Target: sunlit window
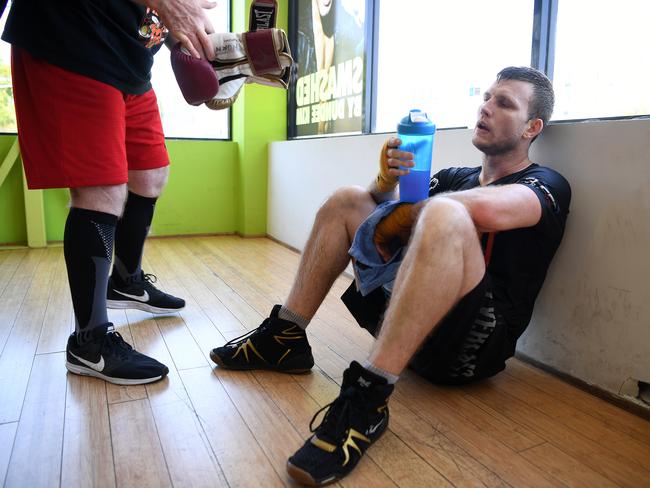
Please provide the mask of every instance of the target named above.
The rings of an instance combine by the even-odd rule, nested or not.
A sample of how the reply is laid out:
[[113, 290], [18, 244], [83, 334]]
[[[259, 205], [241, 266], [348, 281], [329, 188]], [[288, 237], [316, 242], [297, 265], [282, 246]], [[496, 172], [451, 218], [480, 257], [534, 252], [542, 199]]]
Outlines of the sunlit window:
[[534, 0], [459, 0], [444, 2], [433, 2], [429, 0], [402, 0], [380, 3], [377, 84], [377, 112], [375, 132], [393, 132], [400, 118], [408, 114], [409, 109], [417, 108], [426, 111], [439, 128], [473, 126], [483, 93], [493, 82], [498, 71], [509, 65], [530, 65], [534, 4]]
[[650, 19], [650, 0], [619, 0], [615, 2], [600, 0], [563, 0], [558, 3], [557, 27], [553, 81], [557, 99], [553, 119], [560, 120], [650, 114], [650, 97], [647, 90], [650, 85], [650, 59], [647, 54], [650, 41], [648, 26]]

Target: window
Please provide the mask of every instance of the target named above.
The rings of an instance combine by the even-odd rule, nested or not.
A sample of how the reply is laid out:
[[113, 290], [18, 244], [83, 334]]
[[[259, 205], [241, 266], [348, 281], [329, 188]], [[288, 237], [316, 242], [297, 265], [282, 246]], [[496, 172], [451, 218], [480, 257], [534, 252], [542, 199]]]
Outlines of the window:
[[[292, 2], [290, 34], [299, 75], [290, 88], [289, 133], [292, 137], [346, 133], [343, 129], [330, 123], [331, 131], [311, 131], [303, 129], [315, 120], [310, 116], [314, 97], [306, 98], [307, 88], [338, 86], [322, 76], [308, 85], [300, 74], [319, 51], [303, 40], [301, 24], [310, 24], [312, 3], [322, 10], [348, 10], [364, 29], [365, 40], [356, 44], [363, 47], [364, 86], [363, 91], [363, 113], [354, 115], [363, 122], [362, 132], [394, 132], [399, 120], [414, 108], [424, 110], [439, 128], [472, 127], [483, 95], [500, 70], [507, 66], [533, 66], [546, 72], [553, 82], [556, 98], [553, 121], [613, 117], [650, 116], [650, 98], [645, 93], [650, 81], [650, 64], [646, 51], [650, 37], [646, 25], [650, 15], [650, 0], [622, 0], [615, 2], [596, 0], [467, 0], [443, 1], [419, 0], [298, 0]], [[340, 35], [333, 40], [338, 46]], [[358, 133], [357, 127], [347, 133]], [[349, 35], [350, 29], [341, 29]]]
[[363, 106], [365, 92], [366, 38], [366, 0], [297, 0], [294, 4], [291, 33], [295, 63], [295, 77], [289, 92], [289, 133], [291, 137], [307, 137], [316, 135], [349, 134], [361, 133], [364, 127]]
[[[229, 139], [229, 109], [216, 111], [209, 109], [204, 105], [198, 107], [187, 104], [183, 98], [171, 68], [169, 50], [165, 46], [156, 54], [152, 74], [152, 82], [158, 98], [165, 136], [170, 138]], [[216, 32], [228, 32], [230, 15], [229, 2], [221, 0], [215, 8], [206, 11]]]
[[647, 48], [650, 42], [647, 25], [650, 18], [650, 2], [646, 0], [619, 0], [614, 3], [601, 0], [561, 0], [558, 5], [553, 82], [556, 94], [556, 103], [553, 120], [560, 120], [650, 114], [650, 96], [646, 93], [650, 83], [650, 63], [648, 59]]
[[372, 132], [393, 132], [399, 120], [415, 107], [425, 111], [438, 128], [473, 126], [483, 93], [493, 82], [497, 73], [504, 67], [512, 65], [530, 65], [534, 6], [534, 0], [497, 0], [488, 2], [480, 0], [458, 0], [451, 2], [432, 2], [428, 0], [403, 0], [399, 2], [380, 2], [377, 59], [376, 102], [376, 120]]
[[[11, 82], [10, 53], [10, 45], [4, 41], [0, 41], [0, 133], [17, 133], [15, 114], [13, 100], [13, 91]], [[9, 8], [6, 8], [0, 20], [0, 34], [4, 29]]]

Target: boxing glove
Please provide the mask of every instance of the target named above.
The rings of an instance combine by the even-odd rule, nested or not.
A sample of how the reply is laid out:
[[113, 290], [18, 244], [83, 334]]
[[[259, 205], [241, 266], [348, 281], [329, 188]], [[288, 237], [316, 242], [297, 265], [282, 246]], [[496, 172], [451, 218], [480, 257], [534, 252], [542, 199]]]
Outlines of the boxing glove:
[[191, 105], [199, 105], [213, 98], [217, 93], [219, 89], [219, 83], [217, 75], [208, 60], [195, 58], [182, 48], [180, 43], [176, 43], [171, 50], [171, 65], [181, 92], [187, 103]]
[[276, 28], [269, 28], [241, 34], [235, 33], [215, 33], [209, 35], [214, 48], [214, 61], [193, 58], [185, 49], [177, 45], [171, 50], [172, 67], [182, 93], [187, 102], [193, 105], [204, 103], [211, 109], [222, 109], [230, 107], [236, 99], [244, 83], [256, 83], [287, 89], [293, 60], [285, 32]]

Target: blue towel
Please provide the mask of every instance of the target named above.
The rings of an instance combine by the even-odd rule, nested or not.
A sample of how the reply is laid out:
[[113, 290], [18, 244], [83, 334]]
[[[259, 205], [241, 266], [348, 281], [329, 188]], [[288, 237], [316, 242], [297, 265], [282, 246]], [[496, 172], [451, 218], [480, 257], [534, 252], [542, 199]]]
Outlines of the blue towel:
[[373, 240], [375, 229], [380, 220], [391, 213], [400, 203], [399, 201], [388, 201], [380, 204], [361, 224], [357, 230], [349, 252], [350, 256], [355, 259], [353, 267], [357, 289], [364, 297], [381, 286], [389, 297], [390, 296], [394, 280], [407, 247], [399, 247], [387, 262], [384, 262], [377, 250]]

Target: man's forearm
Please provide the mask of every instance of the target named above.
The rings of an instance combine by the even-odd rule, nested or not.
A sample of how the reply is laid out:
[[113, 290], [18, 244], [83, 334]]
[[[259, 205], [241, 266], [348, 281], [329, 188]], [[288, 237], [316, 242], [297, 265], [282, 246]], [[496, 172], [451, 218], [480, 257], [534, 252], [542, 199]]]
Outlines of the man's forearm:
[[523, 185], [514, 184], [499, 186], [479, 187], [457, 192], [445, 193], [439, 196], [454, 200], [463, 204], [469, 213], [479, 232], [488, 232], [501, 231], [532, 226], [536, 224], [541, 216], [541, 206], [537, 197], [531, 189]]

